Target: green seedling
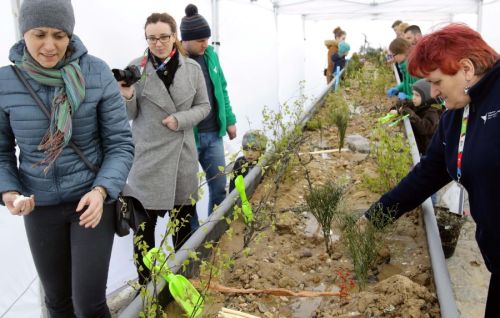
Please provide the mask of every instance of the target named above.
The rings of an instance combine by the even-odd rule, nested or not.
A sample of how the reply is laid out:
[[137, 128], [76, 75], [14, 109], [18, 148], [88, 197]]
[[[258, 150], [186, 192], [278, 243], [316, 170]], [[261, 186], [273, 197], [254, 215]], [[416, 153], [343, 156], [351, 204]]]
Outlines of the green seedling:
[[166, 264], [166, 256], [159, 248], [152, 248], [143, 258], [144, 264], [154, 273], [158, 273], [165, 279], [168, 284], [169, 291], [175, 300], [183, 309], [187, 313], [188, 317], [192, 317], [194, 318], [198, 317], [202, 314], [204, 302], [200, 294], [187, 278], [182, 275], [172, 273], [165, 264]]
[[246, 194], [245, 189], [244, 179], [242, 175], [238, 175], [235, 179], [235, 186], [240, 195], [242, 207], [243, 214], [246, 225], [247, 224], [253, 221], [253, 214], [251, 205], [247, 198]]

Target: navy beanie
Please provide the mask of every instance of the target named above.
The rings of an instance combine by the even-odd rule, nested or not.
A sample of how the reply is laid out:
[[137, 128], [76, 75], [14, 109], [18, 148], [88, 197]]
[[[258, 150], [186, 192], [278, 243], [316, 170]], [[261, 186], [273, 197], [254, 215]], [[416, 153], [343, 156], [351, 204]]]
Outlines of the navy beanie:
[[185, 41], [195, 40], [207, 38], [211, 37], [211, 30], [207, 22], [203, 16], [198, 13], [198, 8], [192, 4], [188, 4], [185, 9], [186, 16], [182, 18], [180, 26], [180, 31], [182, 40]]
[[73, 8], [70, 0], [24, 0], [21, 6], [19, 16], [19, 28], [22, 35], [31, 29], [39, 27], [48, 27], [58, 29], [64, 31], [71, 37], [73, 33], [75, 22]]

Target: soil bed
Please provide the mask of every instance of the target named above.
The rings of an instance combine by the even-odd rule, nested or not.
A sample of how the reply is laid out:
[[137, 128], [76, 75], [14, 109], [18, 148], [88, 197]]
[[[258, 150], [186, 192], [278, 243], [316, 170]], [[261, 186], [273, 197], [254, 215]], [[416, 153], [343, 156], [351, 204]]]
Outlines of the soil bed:
[[[229, 287], [262, 289], [283, 288], [295, 291], [339, 291], [343, 285], [354, 285], [345, 297], [327, 297], [305, 298], [256, 294], [221, 294], [212, 291], [208, 296], [204, 317], [215, 317], [222, 306], [262, 317], [403, 317], [440, 317], [439, 306], [435, 295], [429, 258], [420, 214], [417, 210], [407, 214], [395, 223], [393, 229], [387, 236], [376, 267], [372, 269], [368, 285], [362, 290], [357, 286], [352, 264], [338, 228], [333, 228], [332, 240], [334, 252], [330, 258], [326, 252], [321, 230], [311, 214], [307, 210], [304, 197], [308, 190], [303, 168], [299, 165], [294, 165], [280, 185], [275, 206], [276, 219], [274, 225], [262, 231], [259, 239], [252, 241], [246, 254], [241, 253], [245, 228], [244, 224], [238, 221], [231, 224], [233, 235], [222, 237], [219, 245], [223, 253], [237, 256], [232, 267], [221, 276], [212, 280]], [[345, 208], [348, 213], [362, 214], [380, 195], [370, 192], [362, 182], [364, 174], [375, 176], [375, 161], [365, 154], [347, 151], [340, 153], [336, 152], [325, 155], [315, 154], [307, 166], [314, 185], [323, 185], [330, 179], [340, 177], [348, 180], [349, 186], [345, 198]], [[389, 109], [386, 104], [375, 107], [364, 104], [362, 113], [351, 117], [346, 134], [357, 134], [368, 137], [378, 114], [375, 109]], [[322, 141], [318, 130], [305, 132], [308, 141], [301, 146], [301, 153], [318, 150], [317, 146], [326, 144], [328, 148], [336, 148], [338, 143], [336, 128], [323, 128]], [[251, 203], [256, 204], [272, 184], [272, 179], [267, 175], [252, 197]], [[316, 116], [326, 117], [323, 107]]]

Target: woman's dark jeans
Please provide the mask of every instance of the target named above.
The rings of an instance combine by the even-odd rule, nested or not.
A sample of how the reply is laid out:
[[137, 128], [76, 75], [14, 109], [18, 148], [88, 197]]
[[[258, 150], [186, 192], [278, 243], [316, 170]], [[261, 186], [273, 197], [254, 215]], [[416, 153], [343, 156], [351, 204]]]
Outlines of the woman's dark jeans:
[[101, 221], [96, 228], [85, 228], [79, 225], [79, 217], [81, 213], [76, 213], [77, 201], [53, 206], [37, 207], [30, 215], [23, 217], [30, 247], [34, 262], [45, 293], [45, 302], [51, 318], [65, 318], [70, 317], [87, 318], [106, 318], [111, 317], [106, 301], [106, 288], [110, 259], [114, 236], [114, 205], [105, 205]]

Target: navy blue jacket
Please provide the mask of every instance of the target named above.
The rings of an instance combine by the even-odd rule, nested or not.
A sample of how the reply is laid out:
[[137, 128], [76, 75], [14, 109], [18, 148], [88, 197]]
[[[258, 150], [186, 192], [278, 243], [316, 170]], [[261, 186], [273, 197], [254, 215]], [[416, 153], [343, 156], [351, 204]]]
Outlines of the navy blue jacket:
[[345, 66], [346, 62], [346, 58], [345, 56], [341, 56], [337, 53], [334, 53], [331, 58], [333, 63], [333, 73], [335, 73], [338, 65], [339, 66], [341, 71]]
[[[70, 44], [72, 51], [71, 60], [78, 59], [84, 76], [86, 93], [84, 101], [73, 115], [72, 120], [73, 128], [72, 139], [90, 161], [100, 169], [97, 175], [90, 171], [79, 156], [69, 146], [65, 148], [45, 176], [43, 170], [46, 166], [34, 165], [45, 158], [45, 154], [36, 148], [49, 127], [49, 121], [34, 100], [9, 66], [0, 68], [0, 193], [13, 190], [29, 195], [34, 194], [36, 205], [41, 206], [77, 201], [94, 186], [101, 185], [107, 189], [110, 200], [115, 199], [123, 187], [132, 164], [134, 149], [124, 101], [119, 91], [117, 83], [108, 67], [102, 60], [87, 54], [87, 50], [77, 36], [73, 35]], [[55, 87], [41, 85], [22, 71], [24, 76], [32, 86], [46, 106], [50, 107], [55, 91]], [[11, 48], [10, 60], [14, 62], [21, 60], [25, 46], [23, 39]], [[15, 153], [16, 143], [20, 150], [18, 167]]]
[[[500, 61], [497, 61], [491, 70], [475, 85], [470, 89], [469, 94], [471, 99], [468, 125], [463, 153], [461, 182], [468, 192], [471, 210], [471, 214], [477, 225], [476, 238], [487, 267], [492, 273], [500, 274], [500, 250], [499, 246], [500, 238], [500, 203]], [[369, 218], [373, 214], [377, 205], [382, 204], [385, 214], [389, 215], [389, 211], [395, 209], [393, 213], [396, 218], [420, 205], [423, 201], [453, 179], [457, 180], [457, 156], [459, 136], [463, 113], [463, 109], [445, 111], [441, 117], [438, 129], [433, 138], [426, 154], [410, 173], [393, 189], [381, 197], [365, 214]]]

